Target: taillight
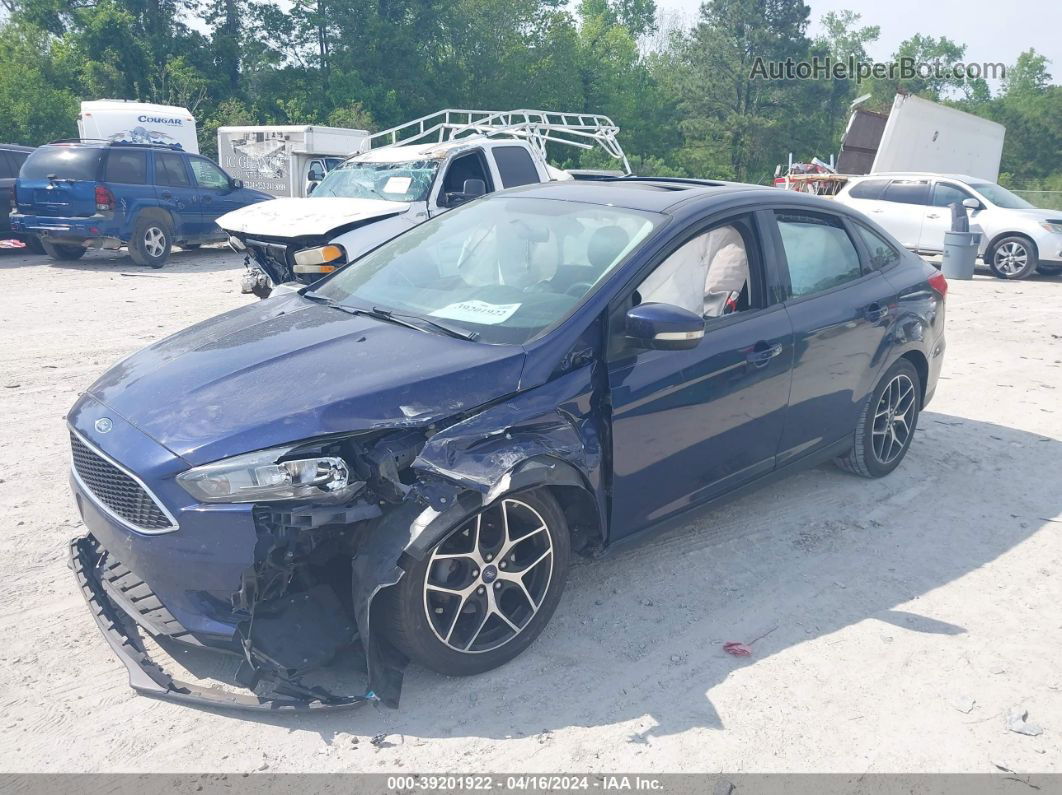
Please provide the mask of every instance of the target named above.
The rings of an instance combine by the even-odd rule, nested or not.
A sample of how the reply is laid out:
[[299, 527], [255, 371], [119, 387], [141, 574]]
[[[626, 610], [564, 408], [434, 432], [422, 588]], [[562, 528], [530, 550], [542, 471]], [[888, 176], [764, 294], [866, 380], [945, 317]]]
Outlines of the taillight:
[[928, 277], [928, 282], [931, 288], [940, 295], [943, 300], [946, 296], [948, 285], [945, 277], [942, 272], [938, 272]]
[[95, 201], [97, 211], [109, 211], [114, 209], [115, 202], [115, 198], [112, 192], [104, 185], [97, 185], [95, 188]]

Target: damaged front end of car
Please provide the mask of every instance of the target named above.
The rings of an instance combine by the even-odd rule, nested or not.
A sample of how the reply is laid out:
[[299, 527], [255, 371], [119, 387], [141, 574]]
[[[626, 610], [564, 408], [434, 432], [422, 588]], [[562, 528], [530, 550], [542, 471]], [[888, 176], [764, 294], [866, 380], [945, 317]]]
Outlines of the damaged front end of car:
[[[412, 417], [401, 427], [336, 436], [269, 453], [277, 462], [250, 461], [259, 482], [285, 483], [284, 500], [249, 499], [255, 537], [252, 562], [233, 585], [228, 610], [235, 628], [229, 644], [203, 643], [241, 656], [235, 681], [252, 692], [240, 693], [178, 681], [152, 659], [141, 633], [197, 644], [146, 585], [124, 568], [92, 534], [71, 542], [71, 566], [101, 631], [129, 671], [130, 685], [142, 695], [221, 708], [282, 711], [346, 708], [374, 700], [397, 708], [406, 660], [379, 625], [379, 599], [401, 580], [411, 561], [420, 560], [460, 524], [504, 495], [537, 488], [557, 489], [571, 515], [573, 547], [585, 550], [600, 542], [603, 512], [602, 455], [605, 415], [593, 367], [584, 364], [541, 385], [456, 417], [439, 418], [428, 411]], [[241, 457], [186, 470], [176, 480], [200, 501], [234, 501], [232, 491], [248, 487], [241, 474], [248, 465]], [[338, 694], [305, 679], [340, 656], [351, 655], [364, 660], [365, 687], [354, 694]]]

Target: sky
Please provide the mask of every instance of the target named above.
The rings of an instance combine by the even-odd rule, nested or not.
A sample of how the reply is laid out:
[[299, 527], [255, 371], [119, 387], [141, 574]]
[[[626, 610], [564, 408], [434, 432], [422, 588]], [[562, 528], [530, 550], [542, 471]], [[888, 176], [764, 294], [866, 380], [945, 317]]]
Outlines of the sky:
[[[879, 41], [867, 49], [873, 60], [887, 61], [900, 42], [917, 33], [938, 37], [942, 35], [967, 46], [965, 62], [1013, 64], [1021, 52], [1032, 47], [1052, 61], [1049, 68], [1055, 84], [1062, 84], [1062, 2], [1057, 0], [889, 0], [806, 0], [811, 9], [810, 37], [820, 33], [819, 19], [827, 12], [849, 9], [862, 15], [861, 25], [880, 25]], [[700, 0], [657, 0], [658, 7], [663, 13], [674, 12], [692, 22], [697, 18]]]

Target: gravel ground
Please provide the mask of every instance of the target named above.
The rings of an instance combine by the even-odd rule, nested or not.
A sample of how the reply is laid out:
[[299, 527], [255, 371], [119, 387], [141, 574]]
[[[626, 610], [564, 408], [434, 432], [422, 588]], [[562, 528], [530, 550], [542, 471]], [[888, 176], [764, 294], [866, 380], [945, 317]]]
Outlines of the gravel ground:
[[[295, 771], [494, 772], [653, 771], [994, 772], [996, 763], [1020, 772], [1062, 772], [1062, 612], [1062, 278], [1006, 283], [984, 276], [950, 285], [946, 369], [903, 466], [888, 478], [870, 483], [828, 466], [806, 472], [690, 518], [688, 523], [576, 566], [554, 620], [529, 651], [504, 668], [476, 678], [452, 679], [418, 669], [409, 670], [400, 711], [374, 707], [329, 715], [251, 719], [143, 699], [127, 688], [125, 671], [102, 640], [65, 565], [67, 540], [83, 531], [67, 487], [68, 445], [63, 418], [79, 392], [117, 358], [185, 326], [252, 299], [239, 295], [240, 259], [217, 248], [177, 253], [162, 272], [138, 268], [123, 254], [93, 252], [77, 263], [61, 264], [11, 251], [0, 257], [0, 504], [7, 540], [0, 592], [0, 770], [12, 771]], [[1017, 706], [1043, 729], [1037, 737], [1010, 731], [1006, 717]], [[727, 640], [751, 644], [752, 657], [732, 658], [721, 650]], [[214, 662], [188, 657], [185, 664], [202, 674]]]

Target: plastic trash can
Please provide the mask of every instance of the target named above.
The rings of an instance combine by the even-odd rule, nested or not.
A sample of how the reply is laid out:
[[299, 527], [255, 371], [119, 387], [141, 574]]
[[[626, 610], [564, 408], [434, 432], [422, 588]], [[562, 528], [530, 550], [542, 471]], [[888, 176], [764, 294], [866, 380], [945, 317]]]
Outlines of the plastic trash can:
[[949, 231], [945, 233], [942, 269], [943, 275], [949, 279], [971, 280], [974, 274], [976, 258], [981, 235], [977, 232], [961, 232]]

